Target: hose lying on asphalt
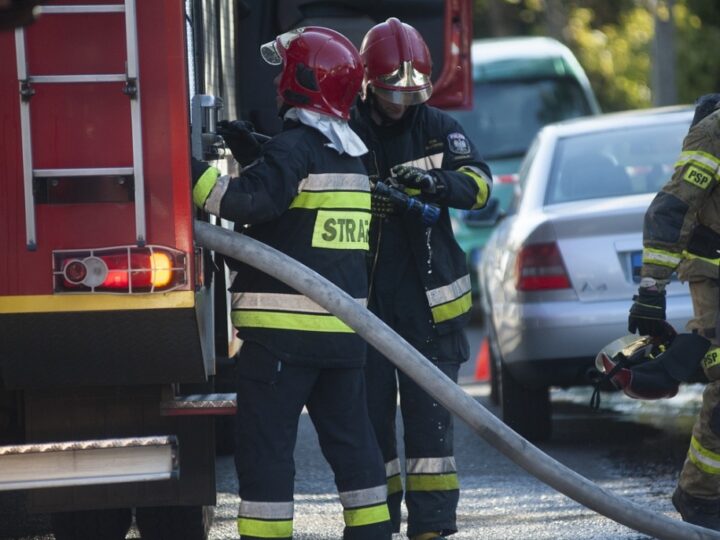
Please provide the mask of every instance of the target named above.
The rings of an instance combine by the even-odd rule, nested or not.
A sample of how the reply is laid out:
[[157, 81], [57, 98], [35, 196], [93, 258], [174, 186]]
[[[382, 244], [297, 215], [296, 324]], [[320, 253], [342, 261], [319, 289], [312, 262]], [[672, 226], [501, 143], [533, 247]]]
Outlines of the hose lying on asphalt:
[[679, 521], [646, 509], [631, 501], [605, 490], [544, 453], [508, 427], [463, 390], [389, 327], [345, 292], [314, 271], [276, 250], [249, 237], [196, 220], [195, 225], [196, 240], [202, 246], [252, 266], [284, 282], [332, 313], [348, 325], [444, 406], [464, 421], [477, 433], [504, 455], [543, 482], [588, 508], [628, 527], [662, 540], [720, 539], [720, 533]]

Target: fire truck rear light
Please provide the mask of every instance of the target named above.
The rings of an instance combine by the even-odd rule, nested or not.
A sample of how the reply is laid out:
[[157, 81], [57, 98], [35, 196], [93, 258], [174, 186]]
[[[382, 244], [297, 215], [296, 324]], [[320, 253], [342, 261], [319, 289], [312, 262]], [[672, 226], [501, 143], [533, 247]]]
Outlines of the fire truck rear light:
[[75, 259], [67, 262], [64, 268], [64, 275], [65, 279], [74, 284], [78, 284], [82, 283], [85, 278], [87, 274], [87, 269], [85, 265], [82, 261]]
[[145, 247], [129, 246], [114, 247], [84, 250], [66, 250], [53, 252], [54, 266], [53, 270], [56, 293], [80, 292], [140, 293], [165, 292], [179, 288], [187, 284], [187, 258], [185, 253], [168, 247], [150, 245]]

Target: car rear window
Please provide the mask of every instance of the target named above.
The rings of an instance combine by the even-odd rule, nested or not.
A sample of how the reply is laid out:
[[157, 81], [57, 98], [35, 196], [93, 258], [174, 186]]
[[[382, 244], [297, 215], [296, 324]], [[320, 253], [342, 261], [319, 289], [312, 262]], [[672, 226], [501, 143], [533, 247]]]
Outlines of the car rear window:
[[623, 126], [614, 130], [566, 137], [558, 141], [548, 182], [545, 203], [551, 204], [588, 199], [657, 192], [671, 176], [682, 146], [682, 142], [689, 126], [689, 117], [687, 121], [677, 121], [651, 126]]

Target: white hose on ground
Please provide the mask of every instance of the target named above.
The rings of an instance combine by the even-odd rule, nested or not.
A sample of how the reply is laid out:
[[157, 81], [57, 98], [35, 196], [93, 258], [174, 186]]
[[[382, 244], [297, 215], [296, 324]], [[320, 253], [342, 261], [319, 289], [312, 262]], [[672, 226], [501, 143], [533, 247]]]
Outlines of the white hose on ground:
[[631, 501], [607, 491], [544, 453], [508, 427], [446, 376], [426, 358], [373, 314], [346, 293], [317, 273], [282, 253], [249, 237], [196, 220], [195, 233], [198, 244], [254, 267], [289, 285], [341, 319], [445, 407], [464, 421], [477, 433], [504, 455], [538, 479], [586, 507], [632, 529], [662, 540], [720, 540], [720, 533], [673, 519], [642, 507]]

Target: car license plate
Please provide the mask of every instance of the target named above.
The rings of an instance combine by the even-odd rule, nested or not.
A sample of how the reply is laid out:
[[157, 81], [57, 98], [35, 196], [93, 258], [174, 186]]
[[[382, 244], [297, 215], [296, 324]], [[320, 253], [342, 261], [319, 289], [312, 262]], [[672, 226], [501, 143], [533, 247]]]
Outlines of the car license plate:
[[634, 282], [639, 283], [641, 278], [642, 258], [642, 251], [631, 252], [631, 272], [632, 278]]

